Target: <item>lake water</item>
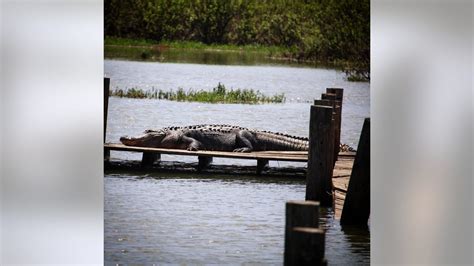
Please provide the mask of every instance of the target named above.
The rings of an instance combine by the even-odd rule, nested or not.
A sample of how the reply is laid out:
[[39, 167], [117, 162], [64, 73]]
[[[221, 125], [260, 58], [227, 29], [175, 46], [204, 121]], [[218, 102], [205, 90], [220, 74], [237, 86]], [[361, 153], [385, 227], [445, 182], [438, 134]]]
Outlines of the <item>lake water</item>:
[[[105, 173], [105, 260], [107, 264], [126, 263], [242, 264], [247, 263], [281, 264], [283, 259], [284, 207], [286, 200], [304, 199], [305, 184], [300, 180], [272, 180], [241, 177], [173, 176], [155, 174], [138, 175]], [[220, 82], [229, 88], [251, 88], [269, 95], [285, 93], [287, 100], [284, 104], [249, 105], [243, 104], [212, 104], [110, 97], [106, 140], [116, 143], [121, 135], [139, 135], [144, 129], [207, 123], [230, 124], [303, 136], [308, 136], [310, 104], [323, 93], [327, 87], [344, 87], [344, 99], [341, 141], [356, 148], [364, 117], [369, 117], [369, 104], [370, 98], [369, 83], [346, 81], [343, 73], [336, 70], [264, 63], [247, 65], [223, 65], [165, 62], [143, 62], [119, 60], [105, 60], [105, 73], [111, 80], [111, 88], [171, 89], [188, 88], [210, 90]], [[326, 229], [326, 257], [330, 264], [369, 263], [370, 244], [368, 231], [342, 231], [337, 220], [333, 219], [331, 211], [325, 210], [320, 224]], [[215, 158], [214, 164], [256, 164], [252, 161]], [[141, 159], [139, 154], [112, 152], [112, 159]], [[162, 155], [163, 160], [194, 162], [197, 158]], [[272, 166], [290, 164], [300, 166], [305, 164], [299, 163], [270, 162]]]

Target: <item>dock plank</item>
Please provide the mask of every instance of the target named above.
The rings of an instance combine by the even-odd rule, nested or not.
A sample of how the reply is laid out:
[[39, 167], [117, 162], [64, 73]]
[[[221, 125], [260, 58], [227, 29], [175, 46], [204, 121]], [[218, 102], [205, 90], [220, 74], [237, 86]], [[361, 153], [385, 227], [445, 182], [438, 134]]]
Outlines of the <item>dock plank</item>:
[[348, 186], [351, 172], [354, 161], [354, 158], [350, 159], [343, 159], [340, 158], [336, 163], [333, 172], [333, 186], [335, 198], [335, 211], [334, 209], [336, 219], [340, 219]]
[[164, 154], [182, 155], [195, 156], [208, 156], [225, 158], [246, 159], [263, 159], [284, 161], [288, 161], [307, 162], [307, 152], [302, 152], [298, 151], [292, 152], [286, 151], [282, 152], [276, 151], [259, 151], [246, 153], [236, 152], [212, 151], [190, 151], [179, 149], [171, 149], [155, 148], [143, 147], [127, 146], [120, 144], [112, 144], [104, 144], [104, 148], [110, 150], [118, 151], [139, 152], [154, 152]]
[[[106, 150], [137, 152], [154, 152], [164, 154], [196, 156], [208, 156], [225, 158], [246, 159], [256, 159], [254, 160], [262, 159], [284, 161], [307, 162], [308, 155], [307, 151], [258, 151], [246, 153], [217, 151], [191, 151], [179, 149], [174, 149], [154, 148], [146, 147], [126, 146], [122, 144], [108, 143], [103, 145]], [[347, 152], [345, 153], [340, 153], [340, 157], [353, 157], [354, 153]]]

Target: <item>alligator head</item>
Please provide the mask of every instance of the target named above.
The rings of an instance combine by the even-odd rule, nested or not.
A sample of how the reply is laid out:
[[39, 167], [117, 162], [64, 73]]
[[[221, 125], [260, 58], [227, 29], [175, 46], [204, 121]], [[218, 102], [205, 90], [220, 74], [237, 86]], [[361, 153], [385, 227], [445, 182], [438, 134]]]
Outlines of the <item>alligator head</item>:
[[130, 146], [151, 147], [160, 147], [160, 145], [162, 141], [166, 136], [167, 135], [165, 131], [161, 130], [156, 131], [154, 130], [146, 130], [143, 135], [137, 137], [133, 137], [125, 136], [121, 137], [120, 140], [124, 145]]

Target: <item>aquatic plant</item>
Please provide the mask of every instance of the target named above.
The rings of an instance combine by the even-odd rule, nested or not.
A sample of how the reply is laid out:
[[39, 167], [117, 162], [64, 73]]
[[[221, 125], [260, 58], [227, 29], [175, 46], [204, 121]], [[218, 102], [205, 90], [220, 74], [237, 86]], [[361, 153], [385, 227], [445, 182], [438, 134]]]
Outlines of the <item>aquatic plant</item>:
[[150, 99], [155, 99], [177, 101], [201, 102], [212, 103], [240, 103], [249, 104], [272, 103], [283, 103], [286, 99], [284, 94], [276, 94], [272, 96], [266, 96], [258, 90], [256, 91], [252, 89], [227, 89], [223, 84], [220, 83], [210, 91], [189, 89], [187, 92], [182, 88], [178, 88], [176, 91], [172, 90], [165, 91], [160, 89], [158, 90], [154, 88], [146, 91], [138, 88], [122, 89], [110, 90], [110, 96], [124, 97], [127, 98]]

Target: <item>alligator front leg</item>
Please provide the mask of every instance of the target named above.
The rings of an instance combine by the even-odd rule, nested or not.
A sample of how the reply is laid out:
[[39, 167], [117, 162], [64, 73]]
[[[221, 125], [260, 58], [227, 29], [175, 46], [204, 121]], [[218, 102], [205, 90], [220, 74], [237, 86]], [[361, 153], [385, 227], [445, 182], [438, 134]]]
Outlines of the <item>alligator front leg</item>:
[[255, 137], [248, 131], [241, 131], [237, 133], [236, 140], [236, 146], [238, 147], [240, 147], [233, 150], [235, 152], [249, 152], [253, 151], [253, 146], [251, 141], [249, 141]]
[[198, 151], [201, 147], [202, 146], [200, 142], [193, 138], [185, 136], [184, 137], [183, 135], [182, 140], [186, 148], [186, 150], [191, 151]]

